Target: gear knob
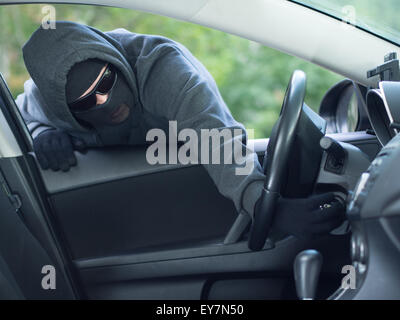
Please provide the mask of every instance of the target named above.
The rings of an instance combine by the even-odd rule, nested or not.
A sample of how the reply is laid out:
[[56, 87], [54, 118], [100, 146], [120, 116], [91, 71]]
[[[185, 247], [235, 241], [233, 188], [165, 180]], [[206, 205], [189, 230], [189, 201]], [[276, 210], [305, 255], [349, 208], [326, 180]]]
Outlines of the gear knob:
[[318, 281], [322, 265], [323, 260], [322, 256], [318, 251], [314, 250], [306, 250], [301, 252], [296, 256], [294, 264], [294, 274], [297, 294], [300, 300], [313, 300], [315, 297]]

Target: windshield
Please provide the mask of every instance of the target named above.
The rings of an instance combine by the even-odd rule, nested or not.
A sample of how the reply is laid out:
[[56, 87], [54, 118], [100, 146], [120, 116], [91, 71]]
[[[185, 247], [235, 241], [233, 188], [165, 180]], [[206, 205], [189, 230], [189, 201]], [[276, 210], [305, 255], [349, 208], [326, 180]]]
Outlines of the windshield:
[[400, 1], [398, 0], [341, 0], [294, 0], [293, 2], [299, 3], [333, 16], [384, 38], [399, 45], [400, 43], [400, 21], [399, 17], [400, 11]]

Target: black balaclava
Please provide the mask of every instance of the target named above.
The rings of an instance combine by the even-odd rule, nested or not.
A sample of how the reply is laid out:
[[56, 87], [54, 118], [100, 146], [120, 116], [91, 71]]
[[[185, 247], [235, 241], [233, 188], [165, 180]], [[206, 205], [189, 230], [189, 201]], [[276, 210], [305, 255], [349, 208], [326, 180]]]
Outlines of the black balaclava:
[[[101, 133], [103, 128], [97, 127], [95, 131], [90, 126], [82, 125], [71, 111], [67, 103], [67, 76], [73, 66], [89, 59], [98, 59], [110, 64], [123, 74], [130, 90], [124, 93], [134, 97], [133, 112], [136, 116], [131, 119], [132, 128], [141, 122], [141, 114], [142, 108], [139, 98], [136, 75], [127, 59], [127, 53], [120, 41], [101, 31], [91, 27], [68, 21], [56, 21], [57, 29], [45, 29], [40, 26], [32, 35], [23, 48], [24, 61], [28, 71], [35, 85], [33, 88], [39, 92], [42, 102], [39, 109], [34, 111], [43, 124], [64, 130], [72, 134], [85, 135], [95, 144], [102, 145], [102, 140], [92, 133], [98, 133], [98, 137], [107, 135]], [[82, 88], [83, 92], [78, 92], [79, 96], [90, 86], [90, 78], [89, 84], [85, 84], [86, 88]], [[116, 124], [112, 130], [105, 130], [114, 132], [120, 129]], [[86, 78], [86, 74], [79, 73], [79, 77]], [[97, 69], [93, 76], [98, 76]]]
[[[113, 144], [116, 142], [121, 143], [127, 139], [129, 135], [129, 121], [132, 116], [132, 111], [134, 103], [134, 96], [122, 73], [115, 68], [117, 78], [113, 88], [109, 91], [107, 101], [104, 103], [88, 110], [82, 111], [71, 111], [75, 118], [83, 125], [89, 125], [98, 132], [104, 144]], [[101, 69], [106, 65], [106, 62], [96, 59], [89, 59], [74, 65], [69, 72], [67, 76], [66, 93], [67, 102], [70, 103], [74, 101], [84, 93], [96, 79], [100, 73]], [[111, 115], [122, 105], [126, 105], [130, 111], [129, 116], [122, 122], [113, 124]]]

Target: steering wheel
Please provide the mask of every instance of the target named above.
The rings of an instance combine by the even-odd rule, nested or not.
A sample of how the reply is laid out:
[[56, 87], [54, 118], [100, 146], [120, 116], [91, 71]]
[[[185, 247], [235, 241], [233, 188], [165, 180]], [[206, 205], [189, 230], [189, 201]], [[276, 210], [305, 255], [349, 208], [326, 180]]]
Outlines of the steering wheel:
[[266, 178], [264, 187], [261, 194], [260, 203], [256, 206], [248, 242], [248, 247], [252, 250], [257, 251], [262, 249], [266, 240], [274, 217], [277, 201], [280, 196], [281, 188], [287, 167], [291, 154], [292, 147], [296, 137], [296, 133], [304, 101], [306, 90], [306, 76], [303, 71], [297, 70], [292, 74], [285, 96], [282, 107], [280, 116], [273, 130], [264, 159], [263, 168]]

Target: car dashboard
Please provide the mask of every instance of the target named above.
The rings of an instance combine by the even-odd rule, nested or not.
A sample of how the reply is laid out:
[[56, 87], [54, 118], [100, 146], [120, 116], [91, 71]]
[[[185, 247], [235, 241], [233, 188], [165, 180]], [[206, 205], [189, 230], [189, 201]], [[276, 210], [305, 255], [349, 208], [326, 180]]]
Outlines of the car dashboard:
[[383, 147], [367, 169], [362, 174], [356, 186], [347, 199], [347, 217], [351, 224], [352, 233], [351, 240], [351, 260], [356, 273], [357, 284], [355, 288], [340, 288], [330, 299], [391, 299], [400, 299], [400, 288], [393, 283], [400, 283], [400, 276], [395, 269], [400, 261], [400, 238], [399, 234], [400, 220], [400, 187], [398, 183], [400, 176], [399, 164], [400, 156], [400, 137], [399, 133], [400, 127], [400, 82], [383, 81], [378, 84], [378, 89], [370, 89], [367, 94], [367, 111], [373, 129], [379, 141]]
[[400, 83], [397, 82], [381, 81], [378, 89], [370, 89], [367, 94], [367, 110], [369, 119], [378, 139], [383, 146], [387, 144], [399, 131], [400, 127], [400, 109], [398, 108], [400, 101]]

